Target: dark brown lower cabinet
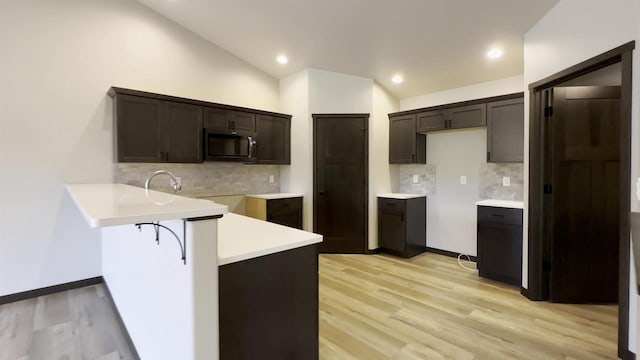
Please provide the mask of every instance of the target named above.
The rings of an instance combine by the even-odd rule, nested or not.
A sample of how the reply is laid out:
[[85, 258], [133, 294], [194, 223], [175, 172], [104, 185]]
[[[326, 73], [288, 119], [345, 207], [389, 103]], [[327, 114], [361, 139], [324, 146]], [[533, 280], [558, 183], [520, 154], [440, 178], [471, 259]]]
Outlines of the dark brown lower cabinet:
[[479, 276], [515, 285], [521, 287], [522, 255], [522, 243], [523, 239], [522, 226], [522, 209], [482, 206], [478, 206], [477, 261]]
[[299, 196], [274, 198], [268, 198], [270, 195], [248, 195], [246, 198], [246, 215], [255, 218], [299, 229], [303, 229], [303, 198]]
[[378, 237], [379, 247], [384, 251], [389, 253], [407, 258], [412, 257], [425, 251], [426, 245], [426, 196], [407, 199], [402, 199], [378, 197]]
[[302, 229], [303, 223], [303, 204], [302, 197], [294, 197], [296, 198], [275, 199], [267, 200], [267, 214], [266, 212], [267, 221], [299, 229]]
[[312, 245], [225, 265], [219, 267], [219, 320], [220, 360], [248, 360], [319, 359], [319, 340], [318, 267], [318, 258], [317, 245]]

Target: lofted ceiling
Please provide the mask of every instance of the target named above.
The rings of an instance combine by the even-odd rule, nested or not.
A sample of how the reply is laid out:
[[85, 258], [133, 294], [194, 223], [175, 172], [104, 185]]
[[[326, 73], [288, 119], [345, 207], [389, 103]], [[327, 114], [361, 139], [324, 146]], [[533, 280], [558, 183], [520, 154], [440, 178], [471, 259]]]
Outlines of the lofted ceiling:
[[[523, 35], [559, 0], [212, 0], [137, 0], [142, 3], [276, 78], [281, 78], [307, 68], [316, 68], [374, 79], [399, 99], [502, 78], [522, 74], [523, 70]], [[489, 49], [498, 46], [505, 52], [502, 58], [492, 60], [484, 56]], [[281, 66], [275, 59], [278, 54], [286, 54], [290, 63]], [[394, 74], [401, 74], [405, 82], [396, 85], [390, 80]]]

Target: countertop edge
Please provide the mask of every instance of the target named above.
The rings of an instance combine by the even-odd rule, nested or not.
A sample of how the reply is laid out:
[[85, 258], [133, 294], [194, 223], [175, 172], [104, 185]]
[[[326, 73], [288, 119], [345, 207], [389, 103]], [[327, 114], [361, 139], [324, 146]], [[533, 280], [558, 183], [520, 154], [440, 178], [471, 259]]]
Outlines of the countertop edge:
[[482, 200], [476, 202], [477, 207], [478, 206], [497, 207], [506, 208], [519, 209], [524, 210], [524, 204], [522, 201], [510, 200], [487, 199]]
[[317, 244], [322, 242], [322, 237], [317, 237], [310, 239], [301, 241], [294, 243], [282, 245], [267, 249], [263, 249], [256, 251], [244, 253], [240, 255], [233, 256], [225, 258], [218, 257], [218, 266], [228, 265], [246, 260], [251, 260], [263, 256], [271, 255], [277, 253], [285, 251], [303, 247], [305, 246]]
[[[147, 191], [144, 189], [129, 185], [116, 183], [92, 184], [78, 183], [80, 184], [65, 184], [65, 189], [77, 207], [90, 228], [96, 228], [134, 224], [142, 222], [171, 220], [215, 216], [222, 216], [228, 212], [228, 207], [218, 203], [216, 208], [178, 210], [171, 212], [159, 212], [150, 211], [140, 214], [129, 214], [118, 216], [93, 216], [87, 209], [87, 199], [80, 198], [77, 192], [72, 189], [76, 186], [116, 186], [126, 188], [135, 188], [135, 191]], [[205, 201], [207, 200], [193, 199], [177, 195], [172, 195], [174, 196], [194, 201]], [[149, 190], [151, 193], [156, 191]]]

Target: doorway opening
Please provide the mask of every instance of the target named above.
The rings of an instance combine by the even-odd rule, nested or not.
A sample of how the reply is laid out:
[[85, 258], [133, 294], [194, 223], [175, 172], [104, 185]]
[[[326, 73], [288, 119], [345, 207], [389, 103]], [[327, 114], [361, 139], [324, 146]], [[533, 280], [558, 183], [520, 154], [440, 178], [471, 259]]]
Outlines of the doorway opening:
[[631, 42], [530, 85], [529, 170], [528, 287], [522, 293], [530, 299], [580, 303], [618, 303], [618, 357], [625, 357], [628, 351], [629, 303], [629, 238], [631, 130], [631, 87], [632, 53], [636, 43]]
[[313, 231], [323, 235], [323, 241], [319, 248], [319, 252], [332, 253], [365, 253], [367, 248], [368, 232], [368, 128], [369, 114], [313, 114], [313, 169]]

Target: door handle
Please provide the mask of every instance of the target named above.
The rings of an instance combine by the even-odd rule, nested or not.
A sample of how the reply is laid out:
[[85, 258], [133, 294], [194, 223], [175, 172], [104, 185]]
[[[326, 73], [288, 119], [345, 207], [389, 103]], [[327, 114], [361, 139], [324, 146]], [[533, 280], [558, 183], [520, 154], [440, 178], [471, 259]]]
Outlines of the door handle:
[[252, 136], [247, 136], [248, 142], [249, 142], [248, 157], [251, 158], [253, 157], [253, 151], [254, 141]]

